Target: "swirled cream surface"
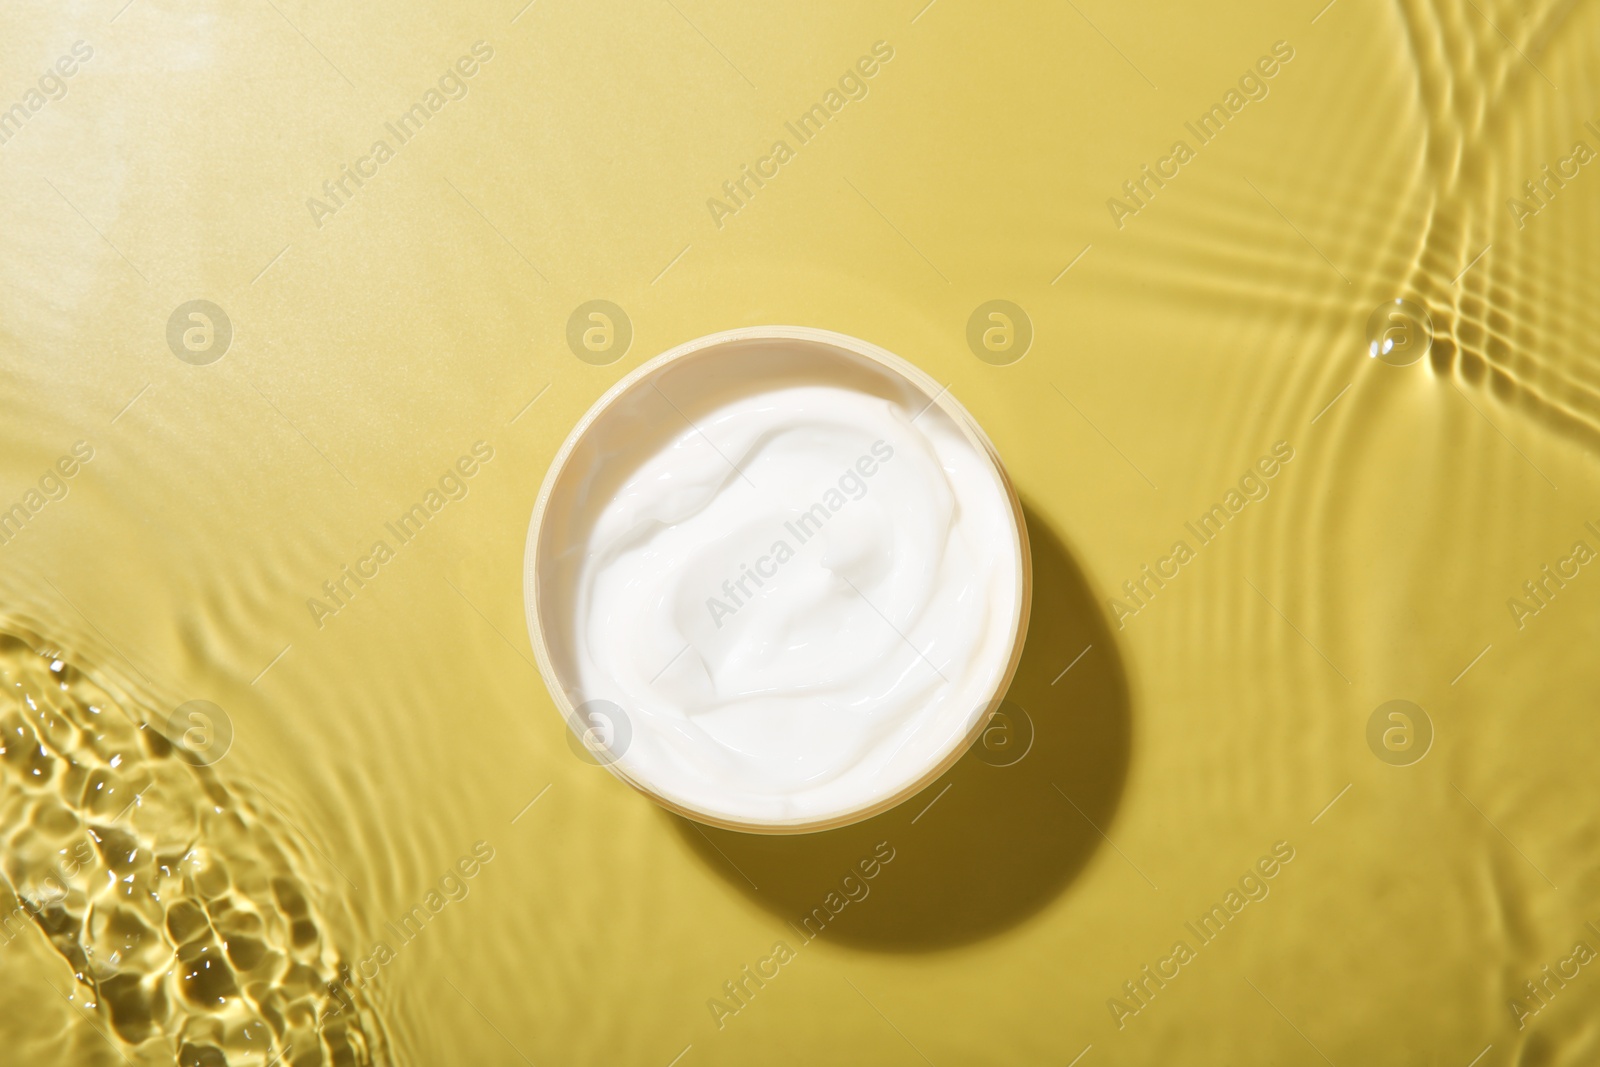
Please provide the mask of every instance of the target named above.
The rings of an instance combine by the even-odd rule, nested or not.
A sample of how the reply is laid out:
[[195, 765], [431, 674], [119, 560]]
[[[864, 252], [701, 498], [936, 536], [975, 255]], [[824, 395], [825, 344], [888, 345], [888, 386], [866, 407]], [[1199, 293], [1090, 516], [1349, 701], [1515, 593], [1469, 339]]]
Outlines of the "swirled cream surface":
[[537, 564], [554, 590], [541, 612], [558, 674], [574, 707], [605, 710], [577, 725], [596, 725], [623, 775], [678, 806], [730, 822], [778, 826], [845, 818], [916, 786], [966, 742], [1006, 679], [1017, 635], [1022, 579], [1018, 521], [994, 461], [931, 396], [858, 359], [768, 345], [699, 355], [638, 382], [585, 432], [553, 494]]

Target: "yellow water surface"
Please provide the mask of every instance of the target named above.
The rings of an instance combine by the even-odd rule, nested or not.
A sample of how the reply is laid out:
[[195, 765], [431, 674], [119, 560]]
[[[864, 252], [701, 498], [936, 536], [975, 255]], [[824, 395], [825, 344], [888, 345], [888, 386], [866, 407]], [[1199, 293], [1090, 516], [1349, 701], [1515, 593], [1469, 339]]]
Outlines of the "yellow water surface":
[[[717, 0], [313, 4], [300, 0], [19, 0], [0, 14], [0, 1056], [4, 1064], [1080, 1064], [1586, 1065], [1600, 1062], [1600, 477], [1600, 4], [1571, 0], [1398, 2], [733, 4]], [[548, 462], [582, 412], [640, 361], [704, 333], [771, 322], [836, 329], [890, 349], [948, 385], [991, 435], [1025, 502], [1035, 563], [1034, 618], [1003, 721], [938, 784], [867, 824], [813, 836], [764, 838], [696, 826], [577, 758], [532, 661], [521, 589], [527, 523]]]

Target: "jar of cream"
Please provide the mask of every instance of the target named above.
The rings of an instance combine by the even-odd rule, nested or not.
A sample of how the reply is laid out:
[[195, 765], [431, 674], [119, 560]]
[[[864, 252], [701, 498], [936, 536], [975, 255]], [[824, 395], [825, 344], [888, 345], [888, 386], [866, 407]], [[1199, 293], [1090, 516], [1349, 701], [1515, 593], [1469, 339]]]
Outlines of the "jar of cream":
[[733, 330], [686, 343], [642, 365], [607, 392], [578, 423], [555, 458], [536, 501], [525, 558], [526, 610], [532, 645], [555, 704], [600, 763], [666, 807], [704, 823], [754, 832], [791, 833], [837, 827], [883, 811], [923, 789], [952, 765], [980, 733], [1016, 670], [1030, 607], [1030, 561], [1021, 505], [989, 440], [945, 388], [905, 361], [865, 341], [818, 329], [775, 326]]

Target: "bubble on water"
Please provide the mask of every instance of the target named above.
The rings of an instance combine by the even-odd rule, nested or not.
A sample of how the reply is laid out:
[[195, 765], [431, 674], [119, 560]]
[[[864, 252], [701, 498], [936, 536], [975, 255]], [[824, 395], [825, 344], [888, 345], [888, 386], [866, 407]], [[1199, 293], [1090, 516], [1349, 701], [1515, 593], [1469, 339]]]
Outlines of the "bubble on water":
[[1369, 316], [1366, 329], [1369, 356], [1392, 366], [1406, 366], [1423, 358], [1431, 348], [1433, 337], [1433, 324], [1426, 308], [1408, 299], [1398, 298], [1379, 305]]

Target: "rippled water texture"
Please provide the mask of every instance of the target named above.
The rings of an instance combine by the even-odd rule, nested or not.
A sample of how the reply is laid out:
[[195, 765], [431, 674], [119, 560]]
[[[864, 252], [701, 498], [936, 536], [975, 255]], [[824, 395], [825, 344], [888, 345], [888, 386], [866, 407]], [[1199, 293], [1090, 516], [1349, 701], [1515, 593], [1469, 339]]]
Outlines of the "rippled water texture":
[[299, 858], [278, 844], [283, 828], [231, 793], [219, 780], [172, 741], [129, 694], [105, 689], [34, 634], [12, 626], [0, 631], [0, 826], [4, 826], [3, 866], [10, 900], [3, 924], [7, 944], [35, 926], [70, 968], [75, 983], [66, 997], [125, 1054], [162, 1046], [185, 1067], [231, 1064], [385, 1064], [382, 1033], [360, 1006], [337, 948], [329, 943]]
[[[1600, 1061], [1600, 944], [1600, 303], [1600, 0], [1267, 0], [1150, 6], [1106, 0], [737, 5], [724, 0], [200, 5], [169, 0], [18, 0], [0, 16], [0, 594], [2, 668], [0, 1062], [30, 1064], [639, 1064], [1289, 1064], [1586, 1067]], [[685, 823], [576, 757], [534, 665], [523, 605], [523, 552], [539, 483], [567, 433], [605, 390], [653, 355], [720, 330], [777, 322], [841, 331], [898, 353], [949, 389], [992, 438], [1026, 507], [1036, 580], [1030, 631], [1002, 729], [919, 796], [854, 828], [792, 839], [740, 835]], [[191, 763], [173, 748], [201, 700], [231, 742]], [[1230, 918], [1213, 940], [1190, 931], [1217, 904]]]

